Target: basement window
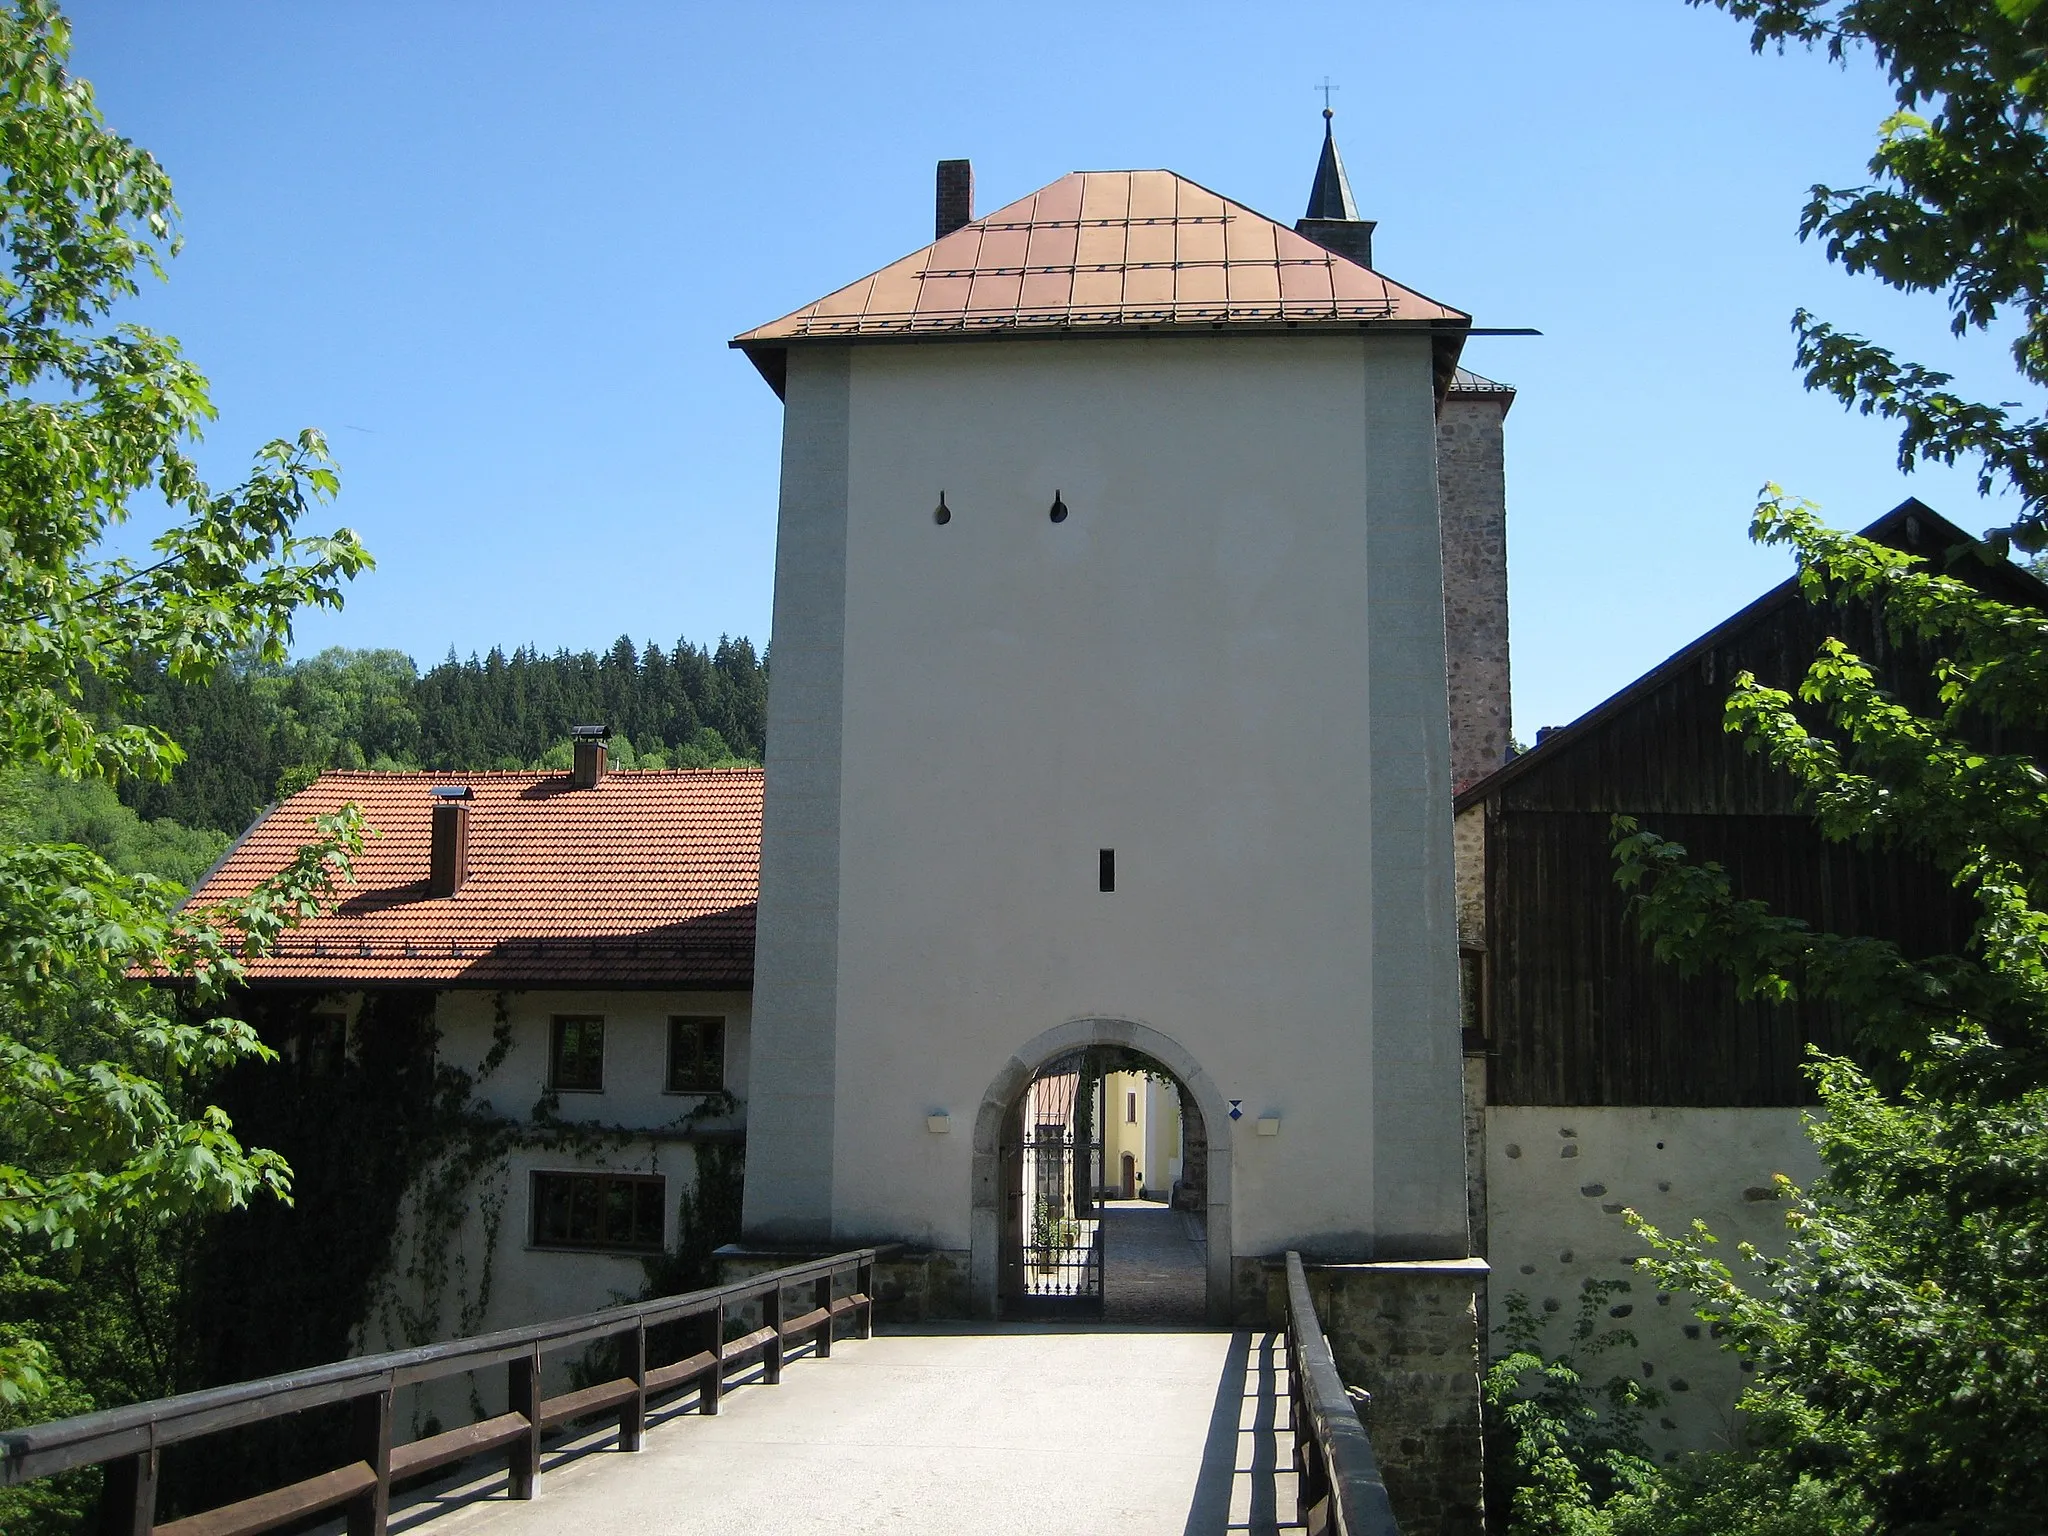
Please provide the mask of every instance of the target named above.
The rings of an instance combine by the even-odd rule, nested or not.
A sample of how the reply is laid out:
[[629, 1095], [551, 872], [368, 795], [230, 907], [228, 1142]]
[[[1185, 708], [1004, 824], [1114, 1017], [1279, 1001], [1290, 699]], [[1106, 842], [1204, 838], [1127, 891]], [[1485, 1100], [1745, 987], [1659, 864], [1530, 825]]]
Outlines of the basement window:
[[667, 1091], [671, 1093], [713, 1093], [724, 1089], [725, 1019], [721, 1016], [671, 1016], [668, 1021], [669, 1030]]
[[665, 1179], [660, 1176], [602, 1173], [534, 1171], [531, 1176], [532, 1245], [536, 1247], [637, 1253], [662, 1251], [664, 1235]]
[[556, 1092], [599, 1092], [603, 1089], [604, 1016], [557, 1015], [552, 1019], [549, 1087]]

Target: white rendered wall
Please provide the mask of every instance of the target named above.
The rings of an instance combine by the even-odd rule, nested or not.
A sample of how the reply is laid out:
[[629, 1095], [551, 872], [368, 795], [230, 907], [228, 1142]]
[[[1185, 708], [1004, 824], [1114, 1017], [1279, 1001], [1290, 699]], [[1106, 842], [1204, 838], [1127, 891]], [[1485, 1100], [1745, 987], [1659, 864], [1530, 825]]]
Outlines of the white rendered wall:
[[[1133, 1172], [1139, 1176], [1140, 1191], [1144, 1180], [1152, 1175], [1153, 1165], [1149, 1159], [1149, 1103], [1146, 1091], [1148, 1079], [1141, 1074], [1118, 1073], [1107, 1076], [1104, 1087], [1106, 1118], [1100, 1127], [1104, 1143], [1104, 1180], [1107, 1187], [1120, 1193], [1122, 1185], [1122, 1156], [1127, 1153], [1133, 1158]], [[1124, 1118], [1131, 1105], [1131, 1096], [1135, 1096], [1135, 1120]]]
[[[639, 1296], [647, 1275], [637, 1255], [544, 1249], [532, 1244], [531, 1176], [534, 1171], [608, 1170], [664, 1176], [664, 1246], [676, 1245], [678, 1200], [695, 1186], [695, 1145], [682, 1138], [681, 1121], [706, 1103], [706, 1095], [665, 1092], [669, 1015], [722, 1015], [726, 1020], [725, 1082], [729, 1092], [745, 1100], [751, 998], [745, 993], [622, 991], [504, 992], [450, 991], [438, 997], [439, 1060], [473, 1076], [472, 1105], [509, 1120], [529, 1122], [547, 1083], [550, 1028], [554, 1014], [600, 1014], [606, 1019], [604, 1091], [558, 1095], [556, 1117], [591, 1129], [576, 1135], [537, 1131], [469, 1170], [459, 1195], [460, 1222], [422, 1226], [419, 1182], [404, 1197], [389, 1259], [359, 1334], [358, 1353], [398, 1348], [576, 1314]], [[419, 1425], [431, 1413], [447, 1425], [467, 1422], [469, 1383], [460, 1381], [411, 1395], [402, 1410]], [[501, 1001], [511, 1046], [488, 1076], [479, 1071], [494, 1048]], [[733, 1128], [744, 1124], [744, 1109], [699, 1120], [699, 1128]], [[502, 1402], [502, 1372], [478, 1383], [487, 1403]], [[554, 1386], [566, 1384], [567, 1361], [556, 1361]]]
[[[578, 1314], [638, 1298], [646, 1288], [647, 1270], [637, 1255], [536, 1249], [529, 1243], [532, 1172], [606, 1168], [628, 1173], [665, 1175], [665, 1244], [675, 1245], [677, 1198], [695, 1184], [695, 1145], [628, 1137], [574, 1152], [521, 1147], [479, 1170], [466, 1189], [466, 1207], [456, 1229], [422, 1230], [414, 1187], [401, 1207], [388, 1269], [359, 1332], [356, 1354], [393, 1350]], [[474, 1418], [472, 1392], [487, 1414], [504, 1411], [505, 1379], [501, 1368], [413, 1387], [400, 1394], [397, 1412], [416, 1438], [431, 1417], [446, 1429]], [[547, 1359], [544, 1392], [570, 1391], [575, 1351]], [[429, 1289], [421, 1277], [435, 1271], [438, 1257], [439, 1284]]]
[[[666, 1092], [668, 1021], [671, 1015], [720, 1016], [726, 1020], [724, 1073], [725, 1089], [740, 1101], [746, 1100], [750, 1049], [751, 994], [666, 991], [519, 991], [500, 993], [464, 990], [440, 993], [436, 1013], [441, 1061], [471, 1073], [473, 1100], [510, 1119], [529, 1120], [548, 1083], [551, 1020], [557, 1015], [599, 1015], [605, 1018], [603, 1090], [559, 1093], [554, 1113], [561, 1120], [647, 1128], [667, 1127], [702, 1106], [704, 1094]], [[500, 998], [510, 1030], [511, 1048], [488, 1078], [478, 1074], [493, 1048]]]
[[[872, 347], [792, 354], [770, 726], [748, 1207], [749, 1233], [969, 1246], [969, 1137], [928, 1133], [927, 1114], [948, 1109], [961, 1132], [1010, 1053], [1045, 1029], [1082, 1016], [1139, 1020], [1184, 1047], [1247, 1118], [1209, 1127], [1213, 1158], [1233, 1157], [1233, 1249], [1347, 1258], [1465, 1253], [1442, 612], [1430, 356], [1423, 338], [1282, 336]], [[844, 606], [841, 647], [784, 648], [784, 615]], [[778, 807], [778, 758], [786, 751], [806, 802]], [[844, 548], [843, 583], [790, 541]], [[1117, 850], [1117, 891], [1096, 890], [1100, 848]], [[820, 509], [843, 477], [843, 525]], [[1057, 489], [1072, 512], [1059, 526], [1046, 515]], [[1253, 1134], [1260, 1115], [1281, 1116], [1278, 1137]], [[943, 489], [953, 520], [932, 518]], [[814, 1165], [829, 1130], [829, 1170]]]
[[1145, 1120], [1147, 1151], [1143, 1164], [1147, 1188], [1158, 1200], [1170, 1199], [1173, 1182], [1181, 1175], [1181, 1130], [1177, 1089], [1148, 1076], [1144, 1081], [1142, 1114]]
[[[1637, 1344], [1590, 1364], [1596, 1380], [1624, 1373], [1663, 1393], [1666, 1402], [1647, 1417], [1646, 1434], [1660, 1455], [1729, 1446], [1734, 1428], [1733, 1406], [1745, 1379], [1734, 1356], [1721, 1350], [1680, 1296], [1664, 1296], [1633, 1273], [1631, 1261], [1649, 1250], [1624, 1224], [1622, 1210], [1633, 1209], [1665, 1233], [1683, 1231], [1698, 1217], [1721, 1239], [1720, 1255], [1741, 1273], [1736, 1245], [1747, 1240], [1766, 1253], [1783, 1253], [1785, 1205], [1771, 1196], [1774, 1173], [1808, 1186], [1821, 1170], [1798, 1110], [1781, 1108], [1491, 1107], [1485, 1113], [1490, 1328], [1505, 1322], [1507, 1296], [1518, 1291], [1554, 1323], [1547, 1342], [1550, 1351], [1565, 1349], [1585, 1279], [1630, 1280], [1632, 1291], [1609, 1299], [1622, 1315], [1601, 1322], [1633, 1331]], [[1504, 1341], [1493, 1333], [1488, 1353], [1500, 1353]]]
[[805, 350], [790, 359], [786, 384], [773, 623], [773, 666], [769, 691], [754, 1002], [758, 1059], [749, 1080], [751, 1145], [744, 1194], [744, 1234], [755, 1242], [827, 1243], [831, 1238], [840, 878], [841, 767], [850, 359], [844, 349]]

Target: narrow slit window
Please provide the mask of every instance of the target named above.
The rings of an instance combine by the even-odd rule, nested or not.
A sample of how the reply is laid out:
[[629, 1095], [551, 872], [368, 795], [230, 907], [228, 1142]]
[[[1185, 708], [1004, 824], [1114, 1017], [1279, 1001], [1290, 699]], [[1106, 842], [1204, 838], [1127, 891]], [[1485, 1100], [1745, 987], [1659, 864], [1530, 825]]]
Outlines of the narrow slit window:
[[1126, 1098], [1126, 1124], [1136, 1124], [1138, 1119], [1137, 1110], [1137, 1095], [1135, 1091], [1127, 1091]]
[[1116, 869], [1115, 864], [1115, 849], [1101, 849], [1099, 853], [1099, 890], [1103, 892], [1111, 892], [1115, 890]]

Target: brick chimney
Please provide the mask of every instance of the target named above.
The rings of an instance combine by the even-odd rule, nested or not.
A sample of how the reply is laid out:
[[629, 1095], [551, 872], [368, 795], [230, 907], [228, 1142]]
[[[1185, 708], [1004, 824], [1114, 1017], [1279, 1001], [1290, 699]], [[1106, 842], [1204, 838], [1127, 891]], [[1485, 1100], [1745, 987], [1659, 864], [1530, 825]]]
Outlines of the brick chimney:
[[937, 163], [935, 238], [942, 238], [973, 221], [973, 180], [970, 160], [965, 159], [942, 160]]
[[574, 752], [572, 773], [574, 787], [586, 789], [595, 787], [606, 771], [607, 750], [606, 741], [611, 731], [607, 725], [578, 725], [570, 727]]
[[434, 788], [431, 827], [429, 885], [430, 895], [438, 898], [456, 895], [466, 880], [469, 803], [472, 792], [466, 785]]

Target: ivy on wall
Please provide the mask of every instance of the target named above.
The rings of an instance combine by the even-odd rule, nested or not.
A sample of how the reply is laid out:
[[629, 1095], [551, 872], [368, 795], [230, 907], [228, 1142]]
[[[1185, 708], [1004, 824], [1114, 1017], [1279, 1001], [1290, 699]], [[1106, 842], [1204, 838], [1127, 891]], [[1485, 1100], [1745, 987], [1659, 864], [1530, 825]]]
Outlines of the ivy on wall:
[[[494, 1110], [487, 1093], [513, 1045], [507, 996], [499, 994], [490, 1050], [469, 1069], [440, 1061], [434, 990], [392, 987], [363, 993], [343, 1044], [327, 1020], [344, 1000], [332, 993], [269, 989], [243, 997], [240, 1011], [281, 1055], [277, 1063], [247, 1063], [216, 1079], [209, 1090], [246, 1143], [280, 1150], [294, 1169], [294, 1200], [149, 1228], [77, 1258], [93, 1272], [61, 1293], [68, 1315], [44, 1319], [63, 1354], [66, 1377], [91, 1383], [93, 1400], [78, 1411], [289, 1371], [348, 1356], [378, 1334], [395, 1345], [421, 1344], [480, 1331], [489, 1310], [515, 1152], [539, 1147], [600, 1167], [650, 1140], [649, 1128], [563, 1121], [547, 1094], [519, 1121]], [[331, 1446], [346, 1427], [343, 1412], [313, 1411], [166, 1451], [160, 1477], [159, 1520], [215, 1507], [332, 1466]], [[652, 1137], [692, 1141], [696, 1169], [678, 1198], [673, 1247], [645, 1260], [645, 1297], [716, 1283], [715, 1249], [738, 1236], [744, 1140], [707, 1127], [737, 1111], [731, 1095], [715, 1094]], [[8, 1491], [7, 1536], [56, 1536], [89, 1528], [100, 1480], [88, 1473]]]
[[[246, 1142], [280, 1150], [294, 1169], [294, 1202], [257, 1205], [200, 1223], [180, 1264], [179, 1327], [188, 1344], [176, 1390], [261, 1377], [346, 1356], [381, 1280], [406, 1192], [467, 1128], [471, 1077], [438, 1061], [434, 993], [426, 989], [385, 989], [364, 994], [343, 1052], [327, 1048], [320, 1016], [332, 1001], [318, 993], [250, 994], [242, 1012], [284, 1058], [276, 1064], [246, 1063], [218, 1081], [216, 1097]], [[275, 1486], [280, 1470], [319, 1470], [342, 1426], [338, 1415], [315, 1412], [288, 1417], [165, 1455], [159, 1518], [206, 1508]]]
[[[647, 1278], [639, 1297], [671, 1294], [716, 1282], [715, 1249], [738, 1236], [745, 1145], [737, 1134], [702, 1140], [698, 1133], [707, 1122], [731, 1118], [739, 1104], [728, 1092], [709, 1094], [669, 1126], [656, 1128], [562, 1120], [557, 1095], [545, 1089], [521, 1121], [500, 1117], [480, 1094], [508, 1053], [512, 1042], [507, 995], [498, 993], [491, 1049], [473, 1074], [460, 1074], [468, 1107], [448, 1124], [435, 1152], [411, 1184], [389, 1245], [389, 1256], [359, 1315], [355, 1344], [377, 1335], [393, 1346], [417, 1346], [479, 1332], [489, 1311], [504, 1216], [511, 1194], [510, 1160], [515, 1152], [535, 1150], [564, 1155], [584, 1167], [609, 1167], [620, 1154], [656, 1139], [687, 1138], [693, 1142], [694, 1185], [679, 1196], [675, 1243], [668, 1251], [642, 1259]], [[443, 1426], [429, 1417], [412, 1425], [415, 1434], [433, 1434]], [[478, 1418], [485, 1412], [477, 1384], [470, 1382], [471, 1409]], [[466, 1241], [473, 1218], [475, 1242]]]
[[[642, 1260], [646, 1275], [645, 1298], [680, 1294], [720, 1283], [717, 1249], [738, 1239], [740, 1232], [745, 1156], [743, 1139], [697, 1142], [693, 1187], [679, 1195], [675, 1245], [668, 1252]], [[689, 1119], [706, 1119], [730, 1115], [737, 1106], [729, 1094], [710, 1096]]]

